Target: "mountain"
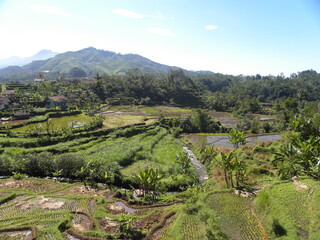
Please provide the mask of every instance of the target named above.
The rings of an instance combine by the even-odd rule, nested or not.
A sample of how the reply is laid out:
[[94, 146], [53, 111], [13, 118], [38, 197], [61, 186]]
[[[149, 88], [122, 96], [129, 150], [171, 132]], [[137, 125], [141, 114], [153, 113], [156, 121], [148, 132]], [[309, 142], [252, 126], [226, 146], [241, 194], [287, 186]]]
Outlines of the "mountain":
[[22, 66], [32, 62], [33, 61], [41, 60], [45, 60], [49, 58], [51, 58], [58, 54], [58, 53], [50, 51], [51, 50], [41, 50], [41, 51], [34, 55], [30, 57], [22, 58], [16, 56], [5, 59], [0, 60], [0, 69], [10, 66]]
[[[51, 71], [63, 73], [68, 73], [73, 68], [79, 68], [83, 70], [89, 75], [97, 73], [117, 74], [120, 73], [125, 72], [131, 69], [138, 68], [144, 73], [166, 73], [171, 70], [180, 68], [157, 63], [139, 55], [135, 54], [121, 54], [109, 51], [99, 50], [92, 47], [73, 52], [71, 51], [59, 54], [52, 58], [39, 61], [34, 61], [17, 69], [0, 69], [0, 75], [14, 75], [24, 73], [31, 73], [43, 71]], [[18, 72], [12, 70], [17, 70]]]

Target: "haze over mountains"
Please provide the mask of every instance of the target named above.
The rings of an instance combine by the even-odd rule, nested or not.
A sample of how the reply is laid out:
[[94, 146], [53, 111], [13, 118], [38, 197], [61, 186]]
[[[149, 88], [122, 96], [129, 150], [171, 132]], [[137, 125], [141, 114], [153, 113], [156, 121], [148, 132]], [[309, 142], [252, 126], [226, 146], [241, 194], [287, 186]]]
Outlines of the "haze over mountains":
[[49, 50], [41, 50], [36, 54], [30, 57], [22, 58], [15, 56], [5, 59], [1, 59], [0, 62], [0, 69], [10, 66], [22, 66], [32, 62], [33, 61], [41, 60], [45, 60], [49, 58], [51, 58], [58, 54], [57, 52], [53, 52]]
[[0, 75], [8, 75], [29, 74], [37, 72], [49, 71], [53, 72], [68, 73], [73, 68], [79, 68], [83, 70], [89, 75], [97, 73], [116, 74], [125, 72], [131, 69], [138, 68], [144, 73], [167, 73], [168, 71], [180, 68], [157, 63], [139, 55], [135, 54], [121, 54], [109, 51], [100, 50], [91, 47], [73, 52], [71, 51], [55, 55], [47, 59], [35, 61], [22, 66], [9, 66], [0, 70]]

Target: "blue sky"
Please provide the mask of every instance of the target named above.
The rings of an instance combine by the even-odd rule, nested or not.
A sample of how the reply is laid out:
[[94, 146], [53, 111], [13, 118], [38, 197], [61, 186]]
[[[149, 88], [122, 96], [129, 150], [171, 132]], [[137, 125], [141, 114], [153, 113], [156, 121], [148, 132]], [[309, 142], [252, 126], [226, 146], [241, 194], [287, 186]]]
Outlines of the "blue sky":
[[258, 73], [264, 75], [277, 75], [282, 72], [286, 75], [309, 69], [313, 69], [320, 72], [320, 0], [314, 0], [169, 0], [26, 0], [0, 0], [0, 59], [15, 56], [25, 57], [33, 55], [42, 49], [48, 49], [59, 52], [79, 50], [89, 46], [121, 53], [135, 53], [164, 64], [177, 66], [190, 70], [209, 70], [220, 73], [254, 75]]

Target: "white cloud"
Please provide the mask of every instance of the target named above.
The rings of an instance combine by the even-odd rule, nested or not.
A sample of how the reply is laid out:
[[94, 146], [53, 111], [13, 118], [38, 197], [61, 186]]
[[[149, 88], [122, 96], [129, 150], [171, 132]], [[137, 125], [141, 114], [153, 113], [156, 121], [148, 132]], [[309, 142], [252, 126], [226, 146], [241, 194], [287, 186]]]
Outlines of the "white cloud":
[[150, 16], [154, 19], [165, 20], [170, 18], [163, 16], [161, 12], [159, 11], [157, 11], [157, 14], [152, 16]]
[[212, 25], [206, 25], [205, 28], [207, 30], [213, 30], [218, 29], [218, 26]]
[[170, 29], [154, 28], [150, 28], [148, 29], [149, 31], [150, 32], [157, 35], [166, 36], [172, 37], [176, 35], [169, 30]]
[[56, 15], [67, 16], [71, 16], [71, 14], [66, 12], [63, 10], [59, 8], [51, 6], [39, 5], [33, 5], [31, 8], [35, 11], [42, 13], [47, 13]]
[[118, 15], [126, 17], [140, 19], [145, 17], [141, 14], [133, 12], [128, 10], [122, 9], [114, 9], [113, 12], [114, 13]]

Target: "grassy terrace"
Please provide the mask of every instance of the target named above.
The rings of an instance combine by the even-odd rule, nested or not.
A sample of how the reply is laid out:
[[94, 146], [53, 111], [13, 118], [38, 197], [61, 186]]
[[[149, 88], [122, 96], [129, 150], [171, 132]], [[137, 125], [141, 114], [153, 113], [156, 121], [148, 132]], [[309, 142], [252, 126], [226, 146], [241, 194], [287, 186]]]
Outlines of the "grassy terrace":
[[[302, 178], [292, 181], [279, 181], [277, 169], [272, 163], [274, 152], [278, 152], [284, 142], [272, 141], [242, 146], [234, 151], [234, 156], [247, 163], [245, 176], [249, 188], [260, 190], [248, 198], [242, 197], [226, 187], [223, 170], [219, 163], [219, 151], [227, 153], [231, 149], [220, 147], [215, 149], [216, 154], [205, 162], [210, 178], [203, 186], [194, 185], [195, 179], [194, 168], [184, 169], [176, 156], [184, 154], [181, 144], [169, 131], [155, 123], [160, 116], [177, 116], [192, 113], [189, 109], [158, 106], [154, 107], [136, 106], [118, 106], [104, 111], [104, 127], [54, 134], [42, 133], [35, 137], [23, 137], [29, 129], [45, 123], [30, 124], [19, 128], [11, 129], [14, 134], [10, 136], [4, 132], [0, 138], [0, 166], [4, 166], [7, 160], [12, 166], [12, 171], [17, 171], [25, 159], [36, 156], [46, 157], [58, 167], [59, 159], [67, 160], [74, 158], [83, 160], [83, 167], [90, 163], [97, 163], [92, 169], [112, 170], [116, 175], [112, 181], [108, 178], [106, 182], [113, 190], [104, 187], [99, 189], [87, 188], [81, 183], [71, 184], [29, 178], [21, 180], [6, 179], [0, 181], [0, 239], [20, 239], [8, 235], [9, 229], [30, 226], [35, 227], [39, 239], [66, 239], [68, 229], [87, 236], [102, 238], [123, 238], [125, 231], [121, 224], [129, 224], [137, 235], [130, 239], [139, 239], [143, 236], [147, 236], [151, 239], [169, 240], [174, 239], [253, 239], [320, 239], [319, 211], [320, 191], [318, 182], [309, 178]], [[115, 187], [129, 188], [138, 186], [133, 177], [147, 168], [160, 170], [164, 176], [160, 182], [170, 191], [185, 190], [178, 193], [161, 195], [156, 201], [158, 205], [183, 199], [184, 203], [168, 207], [148, 208], [129, 214], [115, 203], [121, 198], [127, 205], [140, 203], [133, 199], [131, 191], [121, 190], [111, 199]], [[49, 119], [55, 130], [80, 122], [89, 122], [93, 119], [83, 114]], [[186, 136], [185, 141], [193, 146], [193, 150], [201, 160], [200, 148], [202, 140], [216, 135], [199, 133]], [[53, 176], [53, 170], [47, 174]]]
[[[71, 127], [73, 125], [80, 124], [80, 125], [88, 122], [93, 119], [92, 118], [84, 114], [79, 114], [77, 115], [60, 117], [58, 118], [49, 118], [48, 121], [50, 125], [50, 129], [55, 130], [62, 129], [67, 127]], [[12, 129], [12, 132], [19, 132], [24, 133], [22, 132], [27, 132], [35, 128], [42, 127], [43, 129], [46, 125], [46, 121], [41, 123], [36, 123], [28, 124], [22, 127]]]
[[191, 109], [187, 109], [178, 107], [160, 106], [149, 107], [147, 106], [113, 106], [109, 109], [112, 111], [125, 112], [129, 112], [144, 115], [149, 115], [160, 116], [161, 114], [165, 116], [173, 116], [185, 114], [189, 114], [193, 111]]
[[158, 117], [151, 117], [132, 115], [128, 115], [122, 114], [124, 115], [112, 115], [106, 116], [104, 122], [103, 122], [106, 128], [110, 129], [120, 127], [132, 125], [137, 124], [142, 124], [151, 125], [157, 122]]
[[[24, 138], [19, 136], [32, 127], [33, 124], [14, 129], [15, 137], [10, 137], [4, 136], [0, 138], [0, 142], [2, 146], [2, 156], [15, 166], [14, 162], [23, 154], [37, 154], [46, 152], [53, 153], [53, 161], [60, 156], [71, 153], [81, 156], [86, 163], [93, 161], [102, 165], [117, 164], [121, 174], [120, 178], [130, 182], [131, 177], [141, 171], [149, 167], [161, 170], [165, 175], [164, 181], [168, 184], [169, 188], [179, 189], [180, 186], [184, 186], [193, 182], [193, 177], [194, 171], [191, 175], [183, 172], [176, 160], [177, 156], [184, 154], [181, 144], [165, 129], [155, 125], [138, 127], [123, 127], [129, 123], [120, 123], [120, 129], [115, 128], [109, 130], [105, 127], [92, 131], [88, 131], [82, 130], [82, 132], [65, 134], [58, 136], [41, 134], [41, 136]], [[90, 121], [91, 118], [83, 114], [78, 115], [49, 119], [49, 122], [53, 122], [53, 126], [62, 128], [71, 123]]]

